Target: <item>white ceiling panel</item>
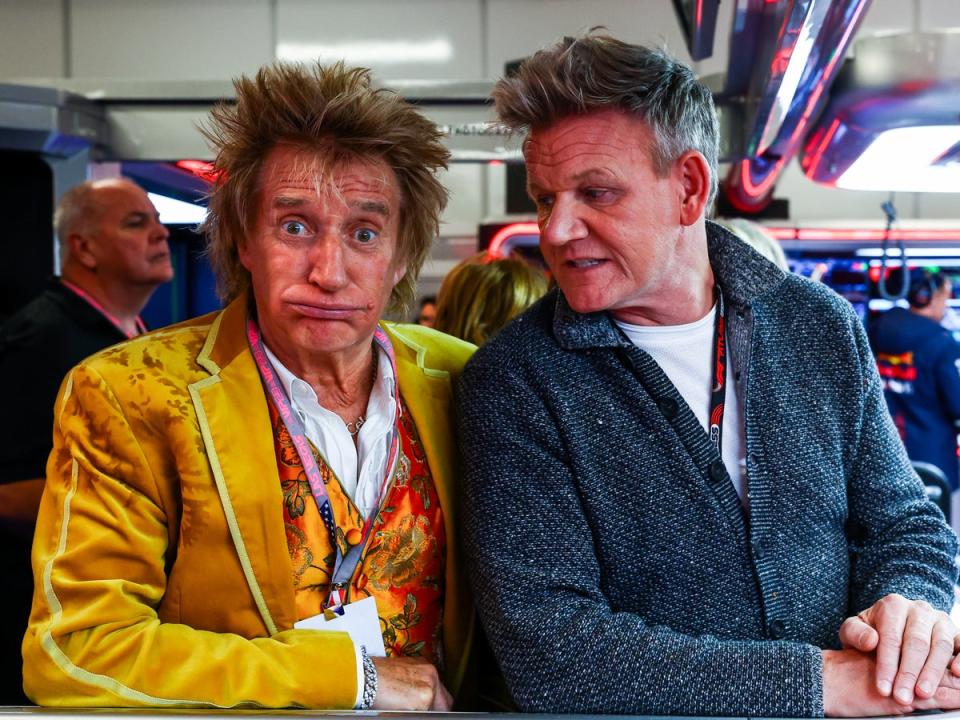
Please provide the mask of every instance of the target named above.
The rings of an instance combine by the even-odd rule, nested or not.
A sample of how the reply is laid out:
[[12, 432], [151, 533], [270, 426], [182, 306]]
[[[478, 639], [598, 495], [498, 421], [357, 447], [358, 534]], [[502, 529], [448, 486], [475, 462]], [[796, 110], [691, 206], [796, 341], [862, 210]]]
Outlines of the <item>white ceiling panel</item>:
[[343, 59], [347, 64], [372, 68], [377, 80], [471, 80], [482, 79], [482, 32], [479, 0], [407, 0], [401, 3], [390, 0], [355, 0], [351, 2], [296, 0], [277, 0], [277, 39], [276, 54], [278, 59], [303, 60], [322, 59], [325, 63]]
[[27, 77], [57, 77], [63, 73], [63, 46], [62, 37], [63, 17], [61, 0], [3, 0], [0, 4], [0, 78]]
[[269, 3], [252, 0], [167, 0], [160, 2], [145, 0], [84, 0], [72, 3], [72, 20], [73, 75], [78, 77], [161, 79], [228, 79], [242, 73], [249, 73], [272, 60], [272, 23]]

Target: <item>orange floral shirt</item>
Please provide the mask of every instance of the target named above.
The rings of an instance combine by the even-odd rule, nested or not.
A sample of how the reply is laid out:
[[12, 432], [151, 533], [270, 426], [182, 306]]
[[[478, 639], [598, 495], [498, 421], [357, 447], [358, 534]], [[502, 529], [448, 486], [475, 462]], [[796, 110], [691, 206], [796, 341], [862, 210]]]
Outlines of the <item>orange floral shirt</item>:
[[[395, 469], [360, 561], [347, 588], [346, 602], [375, 596], [387, 655], [423, 657], [440, 666], [440, 659], [446, 541], [442, 512], [427, 460], [415, 426], [401, 398], [400, 443]], [[336, 555], [294, 444], [275, 407], [269, 402], [283, 498], [283, 510], [288, 549], [291, 557], [298, 620], [320, 614], [327, 599]], [[344, 555], [349, 548], [348, 539], [356, 541], [364, 526], [364, 519], [320, 454], [311, 446], [330, 500], [337, 528], [336, 541]]]

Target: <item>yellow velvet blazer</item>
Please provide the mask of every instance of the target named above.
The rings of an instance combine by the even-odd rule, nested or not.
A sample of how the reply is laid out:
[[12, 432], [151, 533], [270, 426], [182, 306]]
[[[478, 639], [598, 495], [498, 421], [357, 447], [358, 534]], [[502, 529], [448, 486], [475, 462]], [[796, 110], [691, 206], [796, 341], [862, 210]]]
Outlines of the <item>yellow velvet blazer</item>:
[[[38, 520], [32, 560], [35, 579], [33, 606], [23, 645], [25, 691], [37, 704], [65, 706], [235, 706], [351, 708], [357, 695], [354, 648], [346, 634], [291, 629], [296, 619], [291, 565], [283, 523], [281, 491], [265, 394], [245, 337], [246, 297], [242, 297], [223, 310], [104, 350], [81, 363], [64, 379], [55, 408], [54, 444]], [[451, 383], [474, 349], [471, 345], [419, 326], [384, 324], [395, 350], [400, 388], [423, 442], [444, 513], [447, 547], [443, 640], [446, 686], [456, 695], [464, 675], [475, 620], [458, 548], [457, 456], [453, 433]]]

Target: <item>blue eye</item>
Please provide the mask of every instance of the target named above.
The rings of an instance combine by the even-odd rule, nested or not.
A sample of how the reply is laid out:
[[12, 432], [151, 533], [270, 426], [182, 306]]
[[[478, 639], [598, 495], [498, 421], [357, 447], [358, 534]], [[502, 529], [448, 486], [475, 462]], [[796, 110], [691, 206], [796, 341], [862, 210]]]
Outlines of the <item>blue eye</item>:
[[354, 238], [362, 243], [368, 243], [374, 241], [377, 237], [377, 232], [369, 228], [361, 228], [354, 231]]
[[297, 236], [305, 234], [306, 228], [302, 222], [296, 221], [288, 221], [282, 224], [282, 229], [288, 234]]

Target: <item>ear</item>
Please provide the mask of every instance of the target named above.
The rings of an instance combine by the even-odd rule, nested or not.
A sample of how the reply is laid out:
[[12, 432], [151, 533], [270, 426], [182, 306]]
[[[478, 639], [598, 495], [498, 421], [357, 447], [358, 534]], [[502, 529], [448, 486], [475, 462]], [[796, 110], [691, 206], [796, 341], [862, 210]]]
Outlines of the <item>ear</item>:
[[677, 160], [676, 169], [680, 177], [681, 187], [680, 223], [686, 227], [692, 225], [704, 216], [710, 194], [711, 180], [709, 165], [702, 154], [694, 150], [690, 150], [685, 153]]
[[395, 287], [405, 275], [407, 271], [407, 264], [404, 262], [397, 267], [394, 271], [392, 283], [392, 286]]
[[249, 272], [251, 271], [251, 262], [249, 246], [246, 238], [241, 238], [237, 245], [238, 258], [245, 269]]
[[77, 233], [70, 233], [66, 239], [69, 249], [69, 258], [90, 271], [95, 271], [98, 266], [96, 241], [95, 237]]

